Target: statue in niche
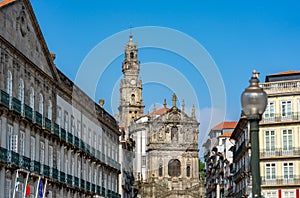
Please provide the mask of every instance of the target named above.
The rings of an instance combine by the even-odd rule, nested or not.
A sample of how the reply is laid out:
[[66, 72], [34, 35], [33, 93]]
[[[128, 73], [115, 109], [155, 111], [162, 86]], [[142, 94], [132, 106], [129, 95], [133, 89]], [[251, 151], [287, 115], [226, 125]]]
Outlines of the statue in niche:
[[178, 136], [177, 138], [178, 134], [178, 130], [177, 126], [173, 126], [171, 129], [171, 140], [173, 141], [177, 141], [177, 140]]

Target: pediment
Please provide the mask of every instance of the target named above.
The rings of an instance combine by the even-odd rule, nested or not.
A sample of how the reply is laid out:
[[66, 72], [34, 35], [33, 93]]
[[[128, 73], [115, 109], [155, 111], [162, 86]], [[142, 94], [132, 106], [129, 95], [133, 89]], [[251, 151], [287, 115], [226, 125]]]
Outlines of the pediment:
[[30, 3], [28, 0], [17, 0], [9, 4], [1, 7], [0, 8], [0, 34], [2, 38], [3, 38], [19, 52], [32, 62], [36, 66], [53, 79], [57, 79], [56, 67], [55, 66], [52, 59], [37, 21]]

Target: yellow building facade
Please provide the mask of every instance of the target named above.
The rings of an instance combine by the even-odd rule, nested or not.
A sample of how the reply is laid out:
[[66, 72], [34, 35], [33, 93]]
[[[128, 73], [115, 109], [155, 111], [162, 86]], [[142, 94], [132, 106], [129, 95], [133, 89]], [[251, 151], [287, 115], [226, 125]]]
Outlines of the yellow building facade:
[[294, 71], [290, 71], [266, 76], [266, 80], [261, 85], [268, 95], [268, 104], [266, 110], [260, 123], [260, 135], [259, 139], [260, 143], [260, 170], [262, 178], [262, 193], [267, 197], [273, 198], [277, 197], [281, 198], [299, 198], [300, 180], [300, 72]]

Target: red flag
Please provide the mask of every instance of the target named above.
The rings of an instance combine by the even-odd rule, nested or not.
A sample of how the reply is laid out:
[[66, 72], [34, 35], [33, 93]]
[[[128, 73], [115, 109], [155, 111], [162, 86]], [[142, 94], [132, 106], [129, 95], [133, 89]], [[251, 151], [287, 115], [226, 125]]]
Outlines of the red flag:
[[25, 196], [28, 197], [26, 196], [30, 196], [30, 177], [28, 177], [26, 188], [26, 192]]

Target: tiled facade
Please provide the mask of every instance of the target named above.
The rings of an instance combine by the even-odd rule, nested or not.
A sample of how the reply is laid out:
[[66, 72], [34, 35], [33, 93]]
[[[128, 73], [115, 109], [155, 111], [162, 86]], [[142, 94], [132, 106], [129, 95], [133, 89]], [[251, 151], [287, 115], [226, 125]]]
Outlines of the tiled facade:
[[60, 71], [55, 66], [53, 62], [54, 56], [50, 54], [46, 45], [29, 0], [15, 0], [1, 5], [0, 10], [0, 112], [0, 126], [1, 130], [0, 141], [0, 193], [6, 197], [21, 197], [25, 192], [25, 183], [30, 187], [29, 197], [35, 197], [40, 189], [39, 184], [42, 180], [42, 188], [47, 197], [55, 198], [66, 197], [89, 197], [93, 196], [104, 197], [120, 197], [118, 186], [118, 176], [120, 172], [120, 165], [118, 161], [119, 130], [116, 120], [111, 116], [99, 105], [92, 100]]

